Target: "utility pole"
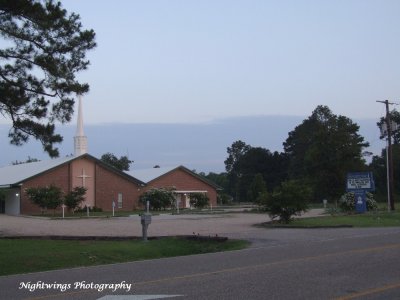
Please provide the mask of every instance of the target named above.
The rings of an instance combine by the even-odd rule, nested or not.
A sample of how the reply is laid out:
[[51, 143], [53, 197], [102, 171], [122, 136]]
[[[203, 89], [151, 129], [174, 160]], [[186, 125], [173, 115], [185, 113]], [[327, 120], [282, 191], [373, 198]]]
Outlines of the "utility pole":
[[389, 105], [392, 105], [396, 103], [391, 103], [387, 100], [383, 101], [376, 101], [385, 104], [386, 108], [386, 117], [387, 135], [387, 139], [388, 143], [387, 148], [387, 166], [388, 188], [388, 208], [390, 205], [390, 210], [393, 211], [395, 210], [394, 203], [393, 183], [394, 181], [393, 165], [392, 148], [392, 143], [391, 139], [392, 135], [391, 121], [390, 118]]

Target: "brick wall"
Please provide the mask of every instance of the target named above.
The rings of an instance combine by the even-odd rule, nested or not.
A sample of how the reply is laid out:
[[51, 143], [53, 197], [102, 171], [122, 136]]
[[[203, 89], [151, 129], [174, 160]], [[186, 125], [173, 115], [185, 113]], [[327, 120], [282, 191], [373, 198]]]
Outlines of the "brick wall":
[[35, 188], [53, 185], [60, 187], [64, 192], [70, 191], [70, 177], [69, 172], [70, 164], [66, 164], [51, 170], [50, 170], [40, 175], [34, 177], [24, 182], [21, 188], [21, 214], [41, 214], [41, 209], [37, 205], [33, 204], [29, 198], [26, 194], [25, 189], [33, 187]]
[[[85, 166], [88, 171], [93, 168], [95, 173], [88, 180], [94, 180], [94, 187], [89, 191], [89, 195], [93, 194], [94, 201], [94, 206], [101, 208], [105, 211], [112, 211], [112, 201], [117, 202], [119, 193], [122, 193], [122, 208], [115, 207], [116, 210], [130, 211], [138, 207], [138, 200], [141, 187], [134, 182], [102, 166], [93, 160], [85, 159]], [[76, 181], [76, 175], [73, 171], [79, 161], [73, 161], [67, 164], [62, 165], [54, 169], [34, 177], [24, 182], [21, 188], [21, 214], [41, 214], [41, 209], [37, 205], [33, 204], [24, 191], [28, 188], [48, 186], [52, 184], [59, 187], [65, 192], [69, 192]], [[57, 211], [61, 212], [61, 207]], [[82, 166], [80, 161], [79, 167]], [[82, 169], [78, 168], [78, 171]]]
[[[216, 207], [217, 201], [217, 192], [215, 188], [184, 170], [180, 168], [174, 170], [149, 183], [147, 187], [142, 187], [133, 181], [105, 167], [93, 160], [86, 160], [86, 163], [93, 165], [95, 174], [90, 178], [94, 179], [94, 205], [104, 211], [112, 211], [112, 203], [114, 200], [116, 205], [115, 210], [131, 211], [141, 207], [139, 203], [139, 196], [145, 191], [151, 188], [172, 187], [178, 190], [185, 191], [206, 191], [212, 205]], [[73, 171], [72, 163], [65, 164], [25, 181], [21, 188], [21, 214], [40, 214], [41, 209], [32, 203], [25, 193], [25, 189], [32, 187], [47, 186], [52, 184], [59, 187], [65, 192], [69, 192], [73, 184]], [[122, 193], [122, 208], [118, 208], [118, 195]]]
[[177, 190], [183, 190], [187, 191], [194, 190], [192, 191], [201, 190], [206, 190], [208, 198], [210, 199], [210, 203], [215, 207], [217, 204], [217, 193], [216, 189], [212, 186], [203, 181], [187, 172], [182, 169], [178, 168], [148, 183], [144, 191], [153, 188], [162, 188], [173, 187]]
[[[140, 190], [140, 186], [133, 182], [105, 168], [100, 165], [96, 165], [95, 174], [96, 181], [95, 184], [95, 203], [96, 207], [101, 207], [105, 211], [112, 211], [112, 201], [115, 201], [116, 205], [115, 210], [131, 211], [138, 208], [138, 201]], [[122, 193], [122, 208], [118, 208], [117, 202], [119, 193]]]

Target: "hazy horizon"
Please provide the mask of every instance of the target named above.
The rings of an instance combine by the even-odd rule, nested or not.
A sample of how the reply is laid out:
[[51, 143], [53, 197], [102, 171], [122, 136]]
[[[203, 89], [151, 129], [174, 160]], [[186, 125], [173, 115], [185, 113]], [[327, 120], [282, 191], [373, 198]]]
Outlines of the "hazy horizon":
[[[254, 147], [262, 147], [274, 151], [283, 151], [282, 143], [286, 140], [288, 134], [307, 117], [283, 116], [264, 116], [223, 118], [212, 122], [198, 123], [119, 123], [85, 124], [85, 133], [88, 138], [89, 153], [99, 159], [105, 152], [110, 152], [117, 156], [128, 155], [133, 162], [131, 169], [151, 168], [155, 165], [168, 166], [184, 165], [189, 168], [204, 172], [214, 172], [218, 173], [224, 171], [224, 161], [227, 156], [226, 148], [237, 140], [241, 140]], [[44, 160], [50, 158], [42, 151], [42, 147], [39, 142], [32, 140], [21, 147], [9, 145], [7, 137], [7, 133], [10, 127], [3, 124], [0, 129], [2, 135], [1, 144], [3, 154], [0, 160], [0, 166], [6, 166], [17, 160], [23, 161], [30, 157]], [[360, 120], [352, 120], [360, 126], [360, 133], [371, 145], [367, 150], [379, 155], [386, 142], [379, 140], [379, 131], [376, 125], [377, 119], [364, 119]], [[64, 136], [64, 141], [59, 146], [60, 156], [65, 156], [73, 153], [73, 138], [76, 128], [75, 123], [57, 127], [57, 131]]]

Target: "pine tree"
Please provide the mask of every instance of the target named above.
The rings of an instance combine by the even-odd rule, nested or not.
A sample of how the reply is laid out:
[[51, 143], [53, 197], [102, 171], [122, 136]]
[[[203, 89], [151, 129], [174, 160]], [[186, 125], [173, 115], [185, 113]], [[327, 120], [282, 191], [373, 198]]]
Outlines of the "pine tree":
[[79, 15], [73, 13], [69, 14], [61, 7], [61, 3], [50, 0], [41, 1], [37, 0], [1, 0], [0, 5], [0, 35], [2, 47], [0, 51], [0, 110], [1, 114], [12, 121], [12, 127], [9, 133], [10, 142], [15, 145], [22, 145], [33, 137], [41, 142], [45, 151], [53, 158], [59, 155], [58, 149], [53, 145], [62, 141], [62, 137], [55, 133], [55, 122], [65, 123], [70, 121], [73, 113], [74, 99], [72, 93], [83, 94], [89, 90], [88, 84], [79, 83], [75, 77], [76, 73], [87, 68], [90, 62], [86, 59], [86, 52], [96, 46], [94, 39], [95, 35], [94, 30], [83, 30]]

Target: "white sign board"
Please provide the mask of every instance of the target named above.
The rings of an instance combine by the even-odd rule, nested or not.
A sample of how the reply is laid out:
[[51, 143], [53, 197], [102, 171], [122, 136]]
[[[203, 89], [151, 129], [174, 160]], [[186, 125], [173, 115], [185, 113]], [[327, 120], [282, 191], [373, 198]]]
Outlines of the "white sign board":
[[347, 191], [362, 190], [374, 190], [375, 188], [373, 178], [371, 173], [367, 172], [362, 172], [364, 173], [349, 173], [347, 177], [347, 185], [346, 187]]

